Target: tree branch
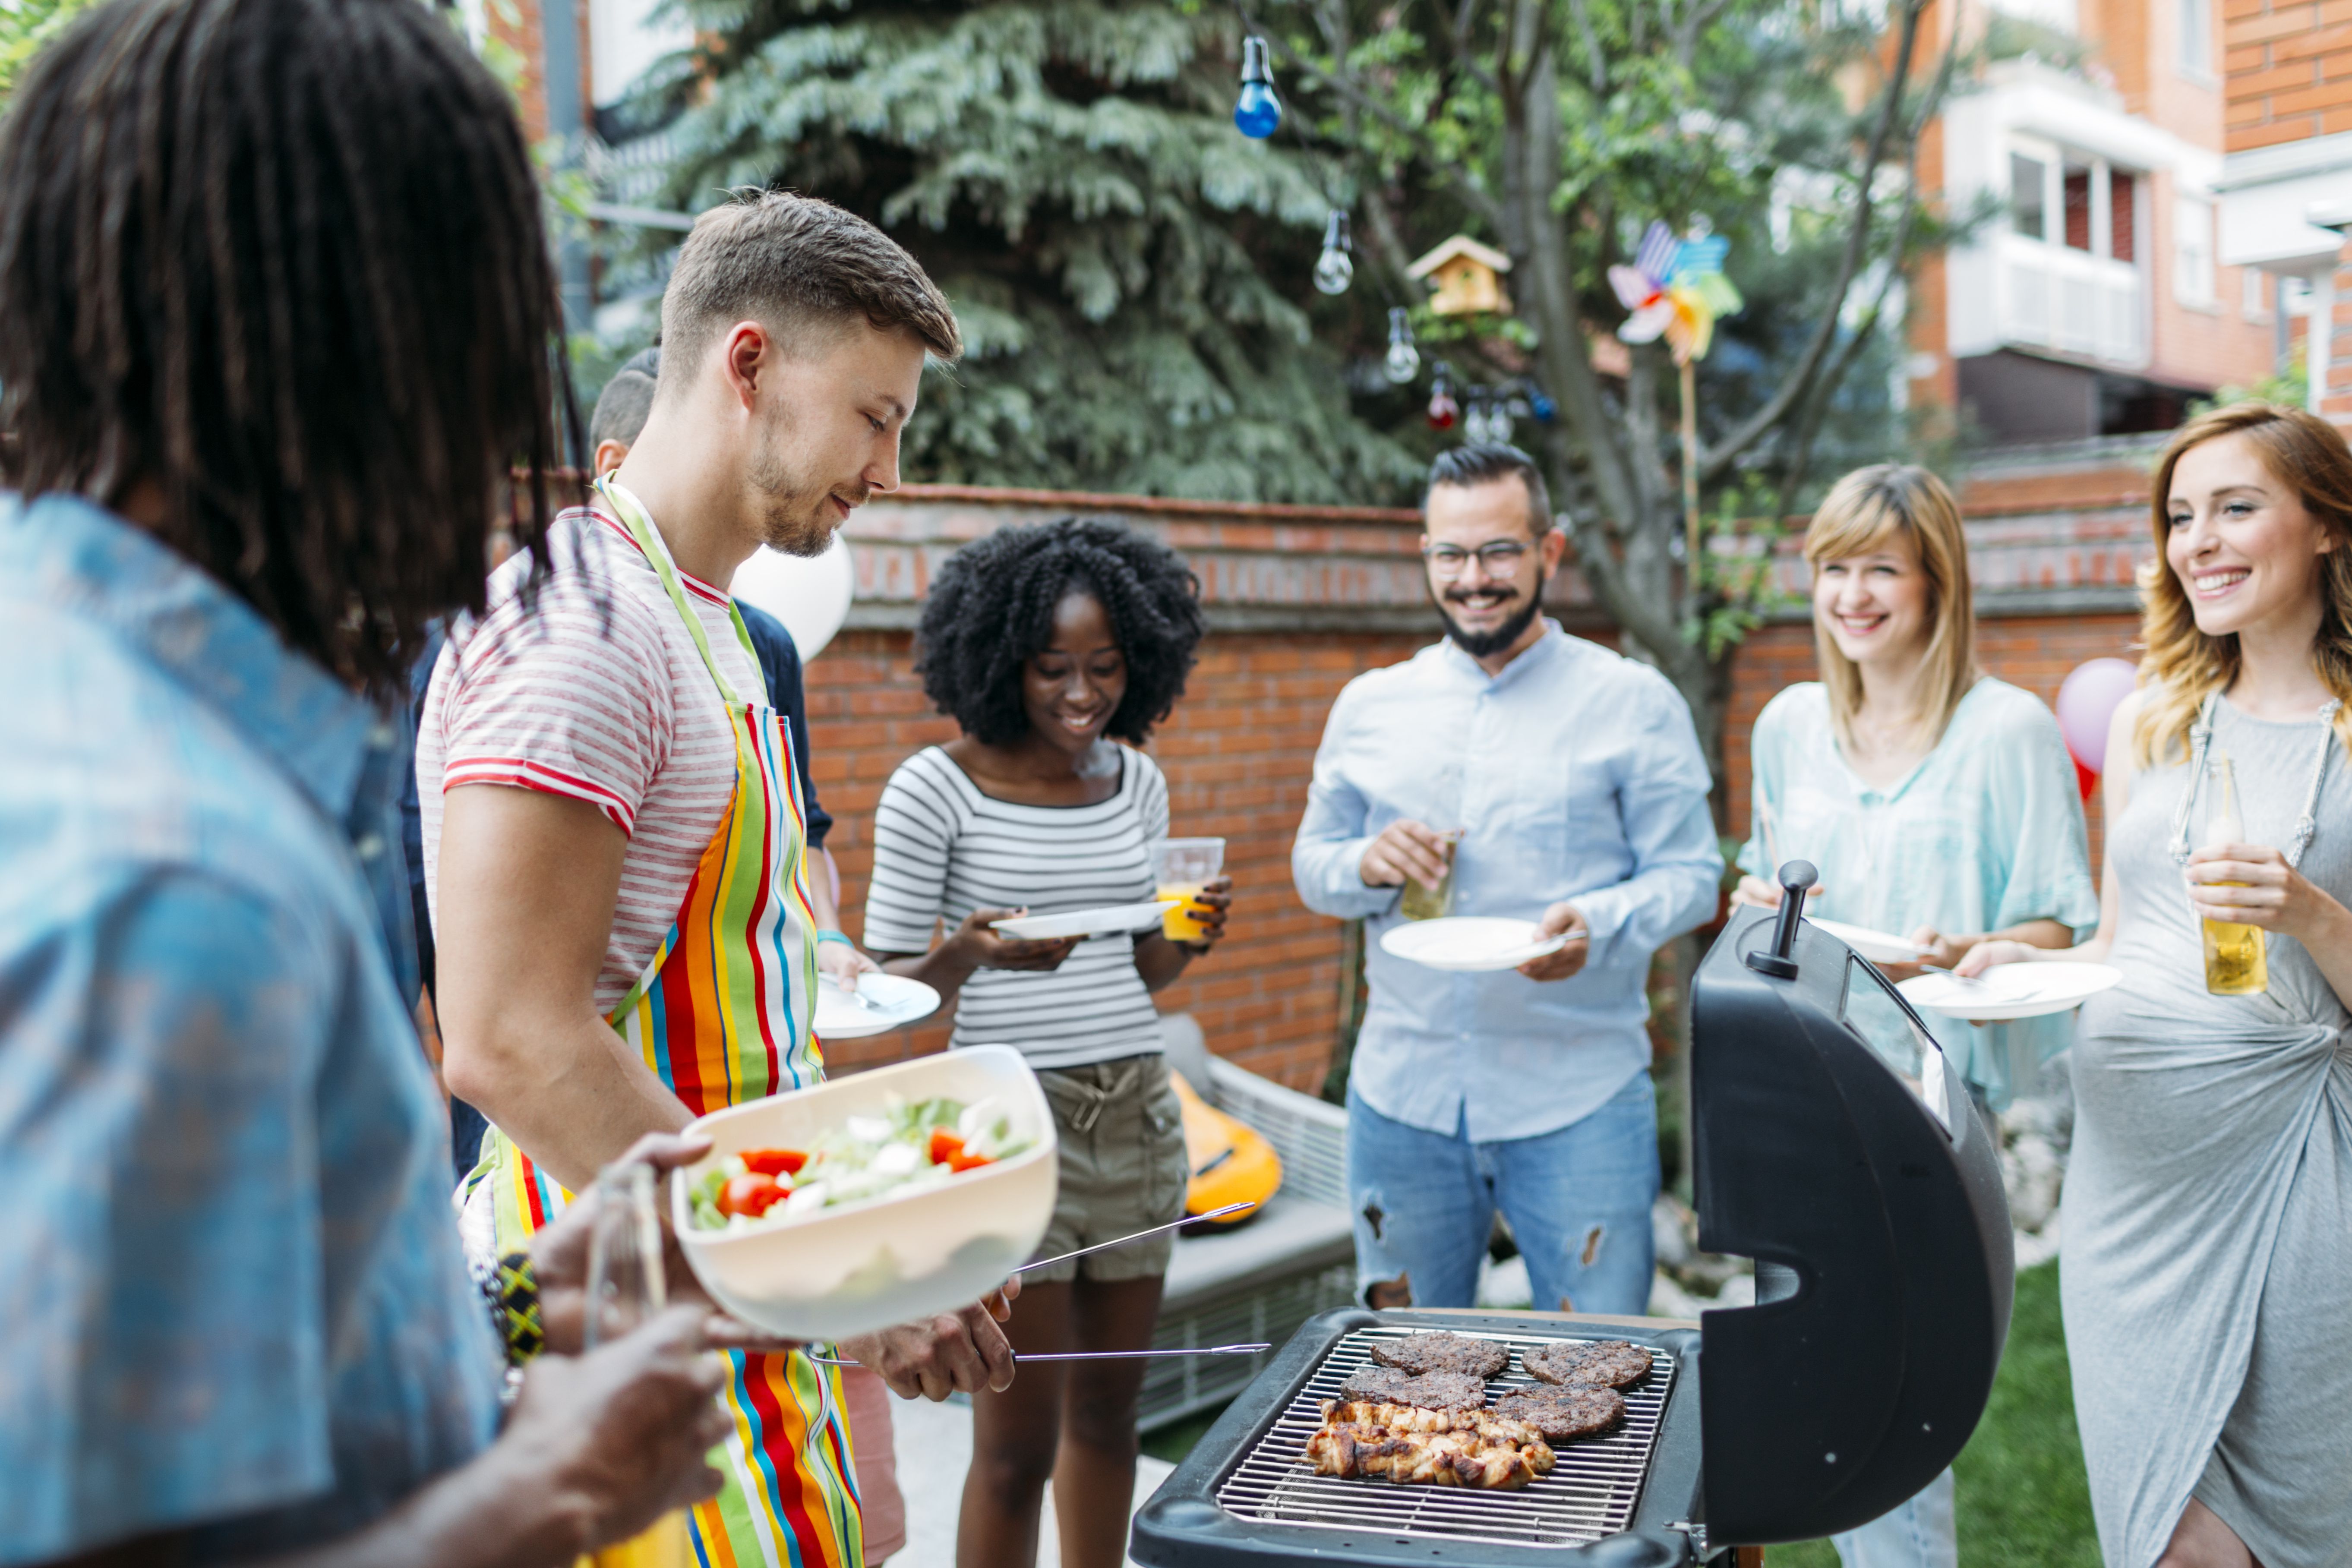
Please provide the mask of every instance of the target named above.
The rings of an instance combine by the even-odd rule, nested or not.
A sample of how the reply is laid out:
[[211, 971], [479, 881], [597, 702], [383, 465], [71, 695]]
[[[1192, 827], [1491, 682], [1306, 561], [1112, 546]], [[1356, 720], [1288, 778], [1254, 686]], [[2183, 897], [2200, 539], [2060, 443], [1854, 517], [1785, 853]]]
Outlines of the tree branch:
[[1433, 168], [1449, 175], [1449, 191], [1498, 230], [1503, 225], [1502, 205], [1479, 185], [1472, 171], [1439, 152], [1426, 134], [1425, 128], [1413, 125], [1357, 84], [1343, 60], [1328, 69], [1300, 56], [1279, 34], [1265, 34], [1271, 47], [1292, 69], [1320, 77], [1359, 110], [1372, 117], [1393, 132], [1413, 143], [1418, 154]]
[[[1843, 304], [1867, 248], [1873, 226], [1875, 177], [1902, 115], [1904, 90], [1908, 81], [1925, 0], [1906, 0], [1896, 54], [1882, 109], [1871, 135], [1858, 183], [1855, 210], [1837, 275], [1816, 331], [1797, 364], [1764, 405], [1717, 444], [1701, 451], [1698, 475], [1702, 485], [1716, 483], [1738, 458], [1783, 420], [1810, 392], [1834, 342]], [[1916, 200], [1907, 191], [1906, 201]]]

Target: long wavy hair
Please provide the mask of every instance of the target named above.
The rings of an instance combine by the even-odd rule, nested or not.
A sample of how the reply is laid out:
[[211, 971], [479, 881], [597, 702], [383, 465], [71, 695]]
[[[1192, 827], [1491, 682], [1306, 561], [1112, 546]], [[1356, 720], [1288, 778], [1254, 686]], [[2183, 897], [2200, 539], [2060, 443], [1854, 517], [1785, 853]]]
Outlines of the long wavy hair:
[[[1929, 584], [1928, 621], [1933, 628], [1926, 656], [1929, 708], [1923, 720], [1930, 746], [1940, 741], [1953, 713], [1981, 674], [1974, 658], [1972, 597], [1964, 530], [1955, 499], [1937, 475], [1915, 465], [1878, 464], [1853, 470], [1838, 480], [1822, 500], [1806, 531], [1803, 556], [1816, 574], [1823, 563], [1870, 552], [1893, 534], [1910, 540]], [[1842, 746], [1853, 750], [1852, 721], [1863, 702], [1860, 669], [1840, 648], [1818, 613], [1814, 617], [1817, 659], [1828, 697], [1833, 728]]]
[[2242, 653], [2236, 635], [2211, 637], [2198, 629], [2188, 593], [2167, 560], [2171, 484], [2178, 462], [2191, 448], [2225, 436], [2243, 436], [2255, 447], [2273, 477], [2289, 488], [2337, 545], [2320, 560], [2322, 618], [2312, 653], [2314, 667], [2332, 694], [2345, 703], [2335, 721], [2338, 736], [2352, 749], [2352, 451], [2334, 426], [2306, 410], [2252, 401], [2208, 411], [2182, 426], [2166, 448], [2155, 472], [2150, 501], [2156, 555], [2140, 569], [2143, 606], [2139, 683], [2147, 694], [2132, 736], [2136, 764], [2147, 768], [2162, 757], [2186, 753], [2189, 733], [2208, 694], [2228, 689], [2239, 673]]

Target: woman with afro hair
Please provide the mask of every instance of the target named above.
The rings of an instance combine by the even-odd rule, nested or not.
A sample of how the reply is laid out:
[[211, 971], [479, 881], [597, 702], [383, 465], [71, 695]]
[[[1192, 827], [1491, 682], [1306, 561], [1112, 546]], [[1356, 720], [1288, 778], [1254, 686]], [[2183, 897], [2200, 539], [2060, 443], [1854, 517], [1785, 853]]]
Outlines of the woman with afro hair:
[[[1170, 834], [1167, 784], [1140, 745], [1181, 694], [1204, 627], [1195, 577], [1168, 548], [1110, 522], [1074, 520], [1002, 531], [957, 552], [936, 580], [919, 622], [918, 670], [936, 708], [958, 721], [962, 737], [909, 758], [890, 777], [878, 805], [864, 944], [892, 971], [926, 981], [955, 1002], [954, 1046], [1007, 1041], [1024, 1051], [1055, 1109], [1060, 1141], [1060, 1196], [1040, 1255], [1055, 1255], [1180, 1218], [1190, 1172], [1151, 998], [1223, 935], [1231, 879], [1206, 885], [1198, 943], [1171, 942], [1160, 930], [1058, 941], [1010, 940], [989, 923], [1023, 912], [1057, 912], [1150, 900], [1156, 887], [1150, 845]], [[1123, 1558], [1137, 1447], [1135, 1418], [1141, 1360], [1033, 1364], [1007, 1392], [976, 1394], [973, 1453], [961, 1512], [959, 1563], [991, 1568], [1034, 1563], [1043, 1487], [1054, 1479], [1064, 1563], [1074, 1568], [1114, 1568]], [[1009, 1333], [1016, 1353], [1148, 1347], [1171, 1247], [1164, 1237], [1024, 1275]]]

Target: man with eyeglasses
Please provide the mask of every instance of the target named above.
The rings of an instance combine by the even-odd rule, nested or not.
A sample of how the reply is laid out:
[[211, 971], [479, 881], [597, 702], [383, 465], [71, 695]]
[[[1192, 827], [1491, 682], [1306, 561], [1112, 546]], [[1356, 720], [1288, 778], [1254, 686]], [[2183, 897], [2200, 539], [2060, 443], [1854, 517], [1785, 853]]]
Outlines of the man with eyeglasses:
[[[1348, 1162], [1361, 1299], [1372, 1306], [1470, 1307], [1497, 1206], [1510, 1222], [1538, 1309], [1634, 1315], [1646, 1310], [1654, 1266], [1650, 1213], [1660, 1186], [1645, 980], [1655, 948], [1714, 913], [1723, 866], [1708, 806], [1709, 777], [1685, 702], [1656, 670], [1565, 632], [1539, 606], [1566, 548], [1533, 460], [1511, 446], [1475, 445], [1444, 453], [1431, 468], [1422, 545], [1432, 596], [1448, 635], [1405, 663], [1360, 675], [1341, 692], [1328, 718], [1292, 862], [1301, 899], [1319, 913], [1365, 920], [1370, 1001], [1349, 1073]], [[1445, 973], [1390, 955], [1379, 939], [1411, 913], [1521, 918], [1566, 941], [1555, 951], [1494, 973]]]

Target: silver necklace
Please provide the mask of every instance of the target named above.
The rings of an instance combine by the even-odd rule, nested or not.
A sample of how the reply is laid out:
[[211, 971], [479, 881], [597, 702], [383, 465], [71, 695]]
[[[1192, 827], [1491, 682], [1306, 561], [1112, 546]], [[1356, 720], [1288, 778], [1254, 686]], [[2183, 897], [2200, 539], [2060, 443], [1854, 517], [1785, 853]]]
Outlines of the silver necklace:
[[[2189, 856], [2189, 826], [2194, 802], [2204, 776], [2220, 692], [2216, 690], [2207, 696], [2190, 730], [2191, 747], [2190, 770], [2175, 813], [2170, 853], [2177, 864], [2185, 867]], [[2344, 704], [2331, 698], [2320, 710], [2321, 737], [2301, 812], [2294, 826], [2284, 857], [2288, 868], [2295, 869], [2316, 832], [2315, 812], [2335, 737], [2332, 720]]]

